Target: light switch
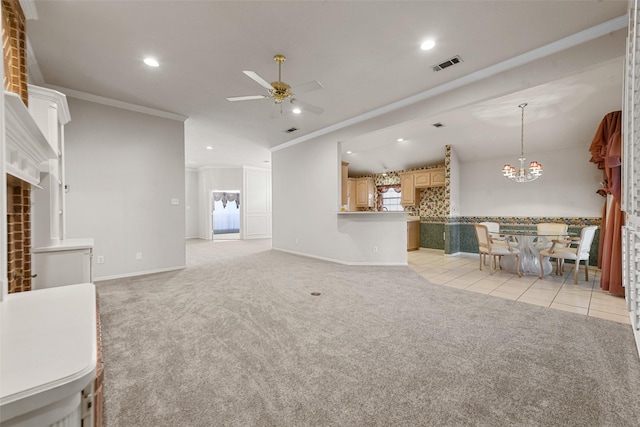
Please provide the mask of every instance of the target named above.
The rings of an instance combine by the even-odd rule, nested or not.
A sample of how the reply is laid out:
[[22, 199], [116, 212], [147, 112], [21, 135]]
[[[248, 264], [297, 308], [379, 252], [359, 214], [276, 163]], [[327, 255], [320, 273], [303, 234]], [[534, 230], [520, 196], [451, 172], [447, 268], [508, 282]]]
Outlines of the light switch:
[[172, 198], [171, 200], [171, 204], [172, 206], [176, 206], [179, 205], [179, 199], [177, 198]]

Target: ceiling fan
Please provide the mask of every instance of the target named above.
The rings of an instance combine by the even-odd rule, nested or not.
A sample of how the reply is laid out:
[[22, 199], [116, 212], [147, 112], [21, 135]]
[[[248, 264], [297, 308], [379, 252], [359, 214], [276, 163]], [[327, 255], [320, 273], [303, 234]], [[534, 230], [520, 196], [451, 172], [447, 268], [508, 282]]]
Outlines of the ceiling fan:
[[315, 80], [292, 87], [281, 80], [281, 68], [282, 64], [287, 58], [283, 55], [274, 55], [274, 61], [278, 63], [278, 81], [269, 83], [253, 71], [243, 71], [244, 74], [268, 90], [268, 95], [257, 95], [230, 97], [225, 98], [229, 101], [238, 101], [257, 100], [270, 98], [274, 100], [274, 109], [271, 116], [284, 113], [283, 104], [288, 102], [294, 109], [298, 108], [303, 111], [308, 111], [317, 114], [321, 114], [324, 109], [297, 99], [295, 95], [309, 92], [323, 88], [321, 84]]

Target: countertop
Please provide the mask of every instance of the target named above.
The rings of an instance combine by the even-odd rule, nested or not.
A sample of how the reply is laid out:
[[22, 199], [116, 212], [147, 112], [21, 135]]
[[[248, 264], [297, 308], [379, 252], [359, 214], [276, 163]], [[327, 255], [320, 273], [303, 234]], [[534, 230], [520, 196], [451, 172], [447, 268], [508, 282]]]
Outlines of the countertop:
[[60, 240], [57, 244], [48, 246], [36, 247], [32, 249], [32, 253], [54, 252], [59, 251], [65, 251], [83, 249], [92, 249], [94, 246], [94, 238], [82, 238], [80, 239], [68, 239]]
[[404, 211], [338, 211], [338, 215], [368, 216], [374, 216], [378, 217], [383, 216], [392, 216], [396, 217], [401, 216], [405, 216], [407, 221], [420, 221], [420, 216], [411, 215]]
[[408, 214], [407, 212], [401, 211], [338, 211], [337, 213], [340, 215], [402, 215], [407, 216]]

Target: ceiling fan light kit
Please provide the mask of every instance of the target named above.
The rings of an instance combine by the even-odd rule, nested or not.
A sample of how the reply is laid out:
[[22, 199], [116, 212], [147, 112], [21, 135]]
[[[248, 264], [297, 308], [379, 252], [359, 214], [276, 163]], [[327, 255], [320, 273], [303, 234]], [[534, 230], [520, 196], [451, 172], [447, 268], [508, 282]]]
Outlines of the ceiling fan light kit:
[[243, 71], [243, 73], [263, 87], [268, 90], [268, 95], [255, 95], [231, 97], [227, 97], [226, 99], [233, 102], [238, 101], [256, 100], [270, 98], [274, 100], [274, 106], [279, 106], [276, 112], [283, 113], [282, 103], [288, 102], [293, 105], [300, 111], [309, 111], [315, 114], [321, 114], [324, 110], [317, 106], [303, 102], [295, 97], [295, 93], [303, 93], [324, 88], [321, 84], [315, 80], [296, 86], [292, 89], [290, 85], [282, 81], [281, 74], [281, 68], [286, 59], [284, 55], [279, 54], [274, 56], [274, 61], [278, 63], [278, 80], [273, 82], [269, 83], [254, 71]]
[[530, 162], [529, 171], [523, 166], [526, 159], [524, 156], [524, 109], [527, 105], [527, 103], [523, 103], [518, 106], [521, 110], [521, 155], [519, 159], [520, 164], [520, 168], [517, 170], [509, 164], [505, 164], [503, 168], [502, 167], [503, 176], [517, 183], [524, 183], [533, 181], [540, 177], [542, 173], [542, 165], [536, 161]]

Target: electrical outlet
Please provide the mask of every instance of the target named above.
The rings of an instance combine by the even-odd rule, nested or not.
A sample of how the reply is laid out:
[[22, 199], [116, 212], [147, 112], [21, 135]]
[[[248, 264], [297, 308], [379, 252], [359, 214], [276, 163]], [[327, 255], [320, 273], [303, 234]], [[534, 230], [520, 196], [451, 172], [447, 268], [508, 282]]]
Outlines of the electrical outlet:
[[174, 206], [175, 206], [179, 205], [179, 199], [175, 198], [172, 198], [171, 201], [171, 205]]
[[97, 256], [97, 264], [104, 264], [104, 256]]
[[299, 239], [297, 238], [296, 237], [295, 242], [296, 245], [299, 244]]
[[378, 247], [377, 245], [373, 245], [372, 250], [375, 253], [379, 252], [378, 251]]
[[141, 252], [137, 252], [136, 255], [136, 260], [142, 260], [143, 257]]

